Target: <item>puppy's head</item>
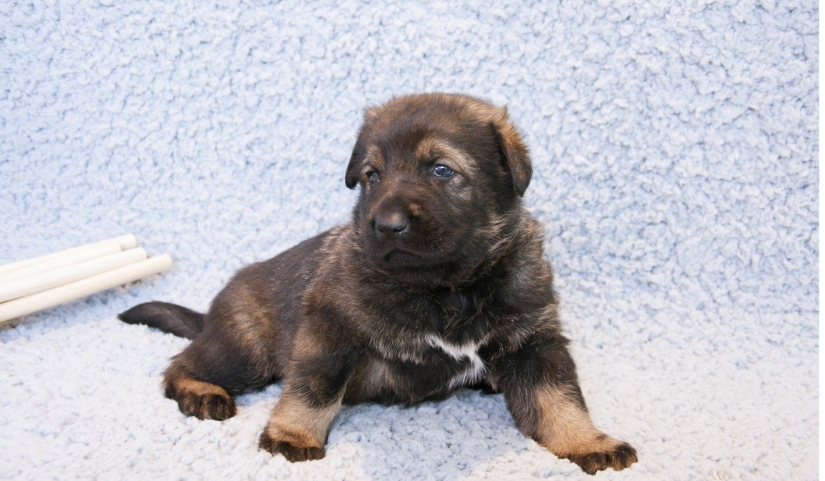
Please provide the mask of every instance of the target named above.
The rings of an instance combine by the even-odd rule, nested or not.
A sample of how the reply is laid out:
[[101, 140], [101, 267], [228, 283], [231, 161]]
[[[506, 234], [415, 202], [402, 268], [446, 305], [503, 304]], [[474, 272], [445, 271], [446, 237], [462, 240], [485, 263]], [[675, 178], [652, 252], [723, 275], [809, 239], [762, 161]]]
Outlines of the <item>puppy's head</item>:
[[396, 98], [383, 105], [367, 110], [345, 177], [347, 187], [354, 188], [360, 185], [361, 191], [354, 212], [354, 220], [362, 248], [369, 261], [386, 270], [408, 275], [425, 272], [432, 276], [443, 276], [478, 260], [489, 248], [493, 237], [498, 236], [509, 214], [520, 208], [520, 201], [530, 181], [532, 170], [528, 152], [519, 134], [508, 118], [506, 110], [467, 96], [448, 94], [422, 94]]

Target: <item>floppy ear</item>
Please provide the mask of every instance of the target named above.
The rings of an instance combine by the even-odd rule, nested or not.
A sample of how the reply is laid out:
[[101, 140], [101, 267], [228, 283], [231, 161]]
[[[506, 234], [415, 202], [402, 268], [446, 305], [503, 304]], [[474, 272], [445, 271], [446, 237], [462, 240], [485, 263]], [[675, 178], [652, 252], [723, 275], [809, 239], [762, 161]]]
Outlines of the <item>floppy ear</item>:
[[529, 152], [516, 128], [509, 119], [506, 107], [501, 107], [492, 124], [497, 137], [503, 162], [510, 175], [514, 189], [519, 196], [523, 196], [530, 182], [532, 174], [532, 167]]
[[359, 176], [362, 162], [363, 162], [366, 152], [362, 138], [364, 134], [359, 134], [359, 137], [353, 150], [345, 175], [345, 184], [350, 189], [354, 189], [358, 184]]
[[377, 117], [377, 113], [375, 108], [369, 108], [364, 111], [364, 119], [346, 171], [345, 178], [345, 184], [350, 189], [354, 189], [358, 183], [362, 163], [366, 155], [366, 148], [368, 131], [373, 122]]

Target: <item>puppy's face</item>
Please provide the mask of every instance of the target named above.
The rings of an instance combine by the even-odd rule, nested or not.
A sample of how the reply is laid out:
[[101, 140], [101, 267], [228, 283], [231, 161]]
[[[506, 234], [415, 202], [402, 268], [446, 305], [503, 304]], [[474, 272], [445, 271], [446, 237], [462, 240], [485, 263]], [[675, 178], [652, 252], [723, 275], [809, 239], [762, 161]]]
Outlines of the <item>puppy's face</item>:
[[347, 187], [354, 188], [359, 184], [362, 190], [353, 215], [362, 248], [369, 262], [385, 270], [410, 276], [426, 272], [429, 276], [442, 277], [452, 270], [459, 270], [483, 256], [507, 213], [516, 208], [530, 180], [531, 168], [528, 154], [519, 135], [507, 117], [506, 110], [469, 97], [444, 94], [425, 94], [396, 98], [384, 105], [368, 110], [346, 173]]

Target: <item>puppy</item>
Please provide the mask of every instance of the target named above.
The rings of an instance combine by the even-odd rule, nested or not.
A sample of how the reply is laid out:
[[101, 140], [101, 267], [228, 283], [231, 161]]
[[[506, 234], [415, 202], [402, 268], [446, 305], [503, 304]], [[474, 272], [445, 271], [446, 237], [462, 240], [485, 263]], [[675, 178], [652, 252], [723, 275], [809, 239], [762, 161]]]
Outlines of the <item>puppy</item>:
[[294, 461], [322, 459], [330, 425], [342, 405], [372, 402], [411, 405], [427, 400], [442, 399], [463, 386], [503, 393], [518, 429], [558, 456], [573, 461], [589, 474], [608, 468], [622, 470], [638, 460], [634, 448], [599, 431], [591, 422], [560, 324], [552, 270], [544, 258], [541, 228], [520, 203], [533, 173], [528, 151], [505, 110], [464, 95], [428, 94], [400, 97], [367, 111], [345, 174], [346, 186], [361, 191], [350, 222], [303, 242], [273, 258], [241, 269], [215, 299], [206, 315], [172, 304], [153, 302], [139, 305], [119, 315], [124, 322], [144, 324], [194, 340], [165, 371], [165, 396], [176, 400], [182, 412], [203, 419], [223, 420], [236, 414], [233, 396], [284, 379], [284, 389], [260, 438], [260, 448]]

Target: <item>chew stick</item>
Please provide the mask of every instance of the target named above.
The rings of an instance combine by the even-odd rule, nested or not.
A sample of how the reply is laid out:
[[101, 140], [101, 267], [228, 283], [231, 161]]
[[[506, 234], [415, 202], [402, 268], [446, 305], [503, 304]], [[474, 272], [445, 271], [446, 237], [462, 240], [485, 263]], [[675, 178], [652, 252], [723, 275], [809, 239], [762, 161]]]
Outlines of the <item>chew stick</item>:
[[121, 244], [115, 240], [105, 242], [85, 247], [84, 248], [42, 261], [23, 266], [9, 272], [0, 274], [0, 283], [4, 284], [13, 281], [41, 274], [68, 266], [116, 253], [121, 251]]
[[18, 317], [62, 304], [121, 285], [158, 273], [171, 267], [173, 259], [167, 254], [163, 254], [110, 271], [35, 294], [9, 301], [0, 304], [0, 326]]
[[88, 244], [81, 246], [39, 256], [10, 263], [2, 265], [0, 265], [0, 275], [23, 267], [42, 262], [51, 260], [65, 255], [74, 253], [95, 246], [115, 241], [121, 246], [121, 250], [125, 250], [133, 248], [137, 246], [137, 239], [133, 234], [129, 234]]
[[6, 301], [33, 294], [109, 271], [130, 264], [141, 261], [147, 258], [147, 254], [143, 248], [134, 248], [58, 269], [21, 279], [0, 284], [0, 302]]

